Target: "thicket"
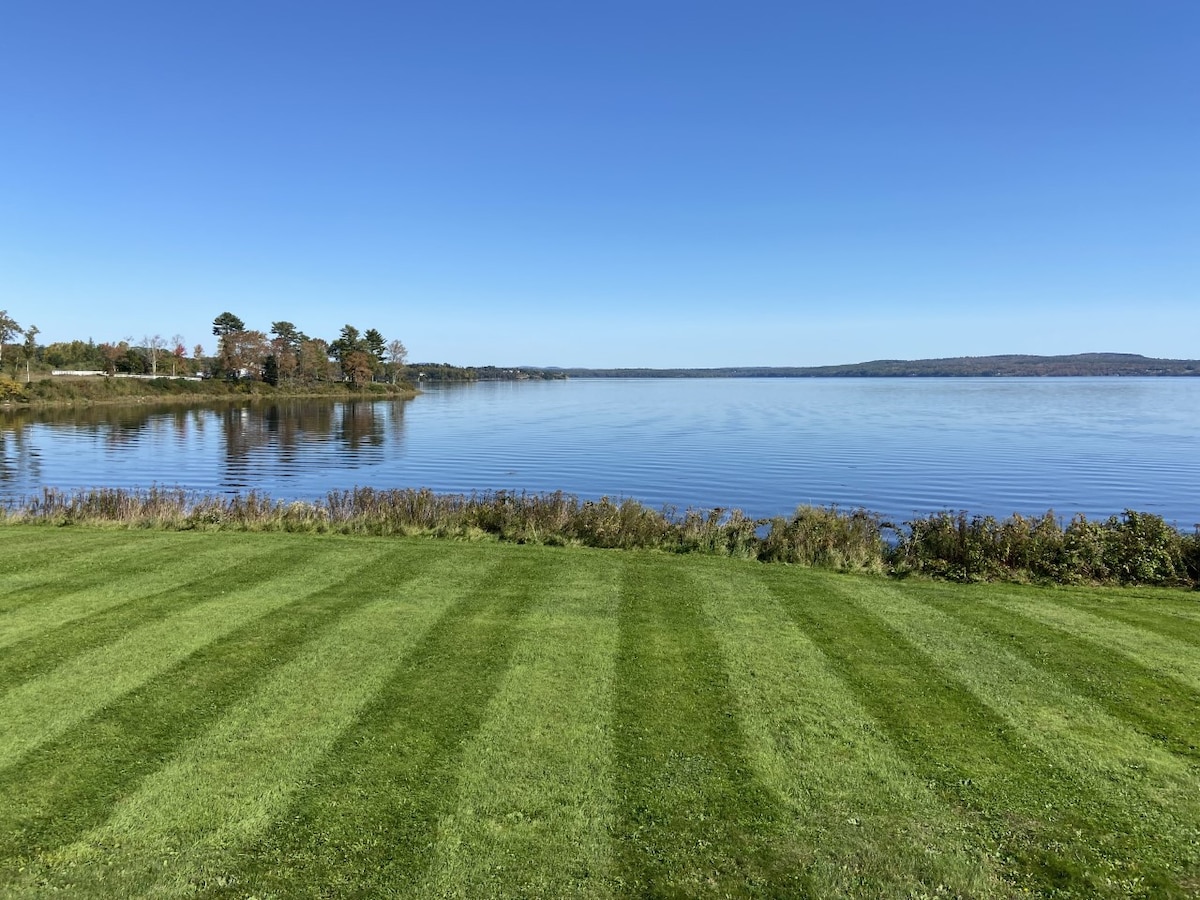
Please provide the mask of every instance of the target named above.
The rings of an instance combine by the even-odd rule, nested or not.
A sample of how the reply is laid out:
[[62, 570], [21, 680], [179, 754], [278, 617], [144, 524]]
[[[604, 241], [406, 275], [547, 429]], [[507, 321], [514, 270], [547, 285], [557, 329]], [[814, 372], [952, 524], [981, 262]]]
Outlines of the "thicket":
[[24, 389], [25, 386], [6, 376], [0, 374], [0, 403], [7, 402], [24, 402], [27, 398]]
[[1045, 580], [1065, 583], [1174, 584], [1189, 583], [1200, 586], [1200, 531], [1184, 535], [1155, 514], [1128, 510], [1103, 521], [1092, 521], [1079, 514], [1063, 526], [1051, 511], [1037, 519], [1015, 515], [1004, 520], [944, 512], [907, 522], [900, 539], [891, 552], [893, 568], [899, 572], [912, 571], [957, 581], [1020, 580]]
[[197, 494], [180, 489], [153, 488], [146, 490], [92, 489], [67, 492], [50, 488], [22, 503], [10, 503], [0, 514], [8, 523], [97, 524], [143, 527], [433, 536], [464, 539], [493, 538], [508, 542], [706, 553], [846, 571], [865, 571], [902, 577], [915, 574], [957, 581], [999, 581], [1200, 586], [1200, 532], [1182, 534], [1157, 515], [1129, 510], [1100, 522], [1077, 516], [1064, 525], [1050, 512], [1034, 519], [1016, 515], [1004, 520], [943, 511], [896, 525], [869, 511], [802, 506], [790, 517], [753, 519], [736, 510], [654, 510], [630, 499], [583, 500], [562, 492], [535, 494], [500, 491], [469, 494], [438, 494], [426, 489], [332, 491], [318, 501], [283, 502], [257, 492], [225, 496]]
[[229, 398], [303, 396], [412, 396], [412, 386], [406, 383], [396, 384], [370, 383], [357, 386], [346, 382], [299, 383], [276, 387], [261, 381], [214, 379], [198, 381], [165, 377], [146, 380], [97, 377], [81, 378], [47, 378], [25, 384], [0, 377], [0, 402], [21, 403], [55, 403], [125, 401], [139, 399]]

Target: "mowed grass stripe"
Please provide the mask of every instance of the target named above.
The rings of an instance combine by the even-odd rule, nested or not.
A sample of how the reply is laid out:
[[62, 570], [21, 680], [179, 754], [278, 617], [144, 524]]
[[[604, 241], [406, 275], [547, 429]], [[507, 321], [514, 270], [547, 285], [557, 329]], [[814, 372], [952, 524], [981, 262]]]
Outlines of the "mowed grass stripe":
[[[189, 553], [179, 535], [160, 535], [157, 541], [134, 540], [140, 552], [136, 557], [104, 552], [98, 560], [78, 559], [68, 551], [60, 557], [60, 566], [74, 575], [70, 578], [18, 593], [10, 609], [0, 616], [0, 648], [8, 648], [48, 631], [136, 599], [168, 589], [188, 579], [211, 571], [223, 564], [225, 554], [234, 562], [267, 552], [262, 547], [226, 542]], [[73, 535], [68, 535], [68, 546], [74, 545]]]
[[[805, 871], [814, 897], [935, 896], [939, 891], [954, 896], [986, 897], [1006, 894], [981, 846], [971, 845], [969, 827], [957, 808], [927, 788], [926, 782], [891, 742], [849, 687], [831, 671], [826, 657], [796, 625], [778, 601], [757, 578], [757, 570], [716, 562], [702, 601], [723, 656], [751, 764], [758, 780], [780, 798], [787, 810], [786, 827], [800, 847], [798, 862]], [[809, 573], [793, 571], [797, 592], [803, 593]]]
[[704, 590], [696, 585], [686, 561], [630, 553], [622, 584], [614, 711], [615, 775], [620, 806], [616, 835], [622, 892], [632, 896], [800, 896], [808, 892], [798, 860], [781, 828], [783, 811], [775, 797], [753, 777], [720, 652], [697, 595]]
[[[257, 560], [277, 550], [252, 544], [235, 547], [223, 545], [206, 550], [185, 554], [179, 561], [163, 566], [151, 583], [119, 581], [126, 597], [113, 604], [99, 603], [86, 593], [64, 598], [42, 610], [36, 627], [30, 627], [31, 634], [5, 648], [0, 659], [0, 692], [9, 690], [17, 684], [53, 669], [87, 650], [116, 640], [135, 629], [177, 612], [192, 604], [203, 602], [222, 592], [235, 580], [244, 588], [270, 576], [272, 569], [257, 564]], [[61, 612], [57, 624], [46, 624], [55, 621], [55, 611]], [[81, 615], [82, 608], [92, 610]]]
[[1105, 857], [1105, 869], [1132, 884], [1150, 872], [1157, 883], [1170, 884], [1170, 860], [1188, 856], [1196, 836], [1195, 823], [1200, 822], [1200, 780], [1188, 762], [1158, 746], [1050, 674], [973, 627], [919, 601], [920, 594], [879, 580], [846, 580], [815, 576], [886, 624], [1006, 720], [1009, 733], [1020, 734], [1024, 744], [1035, 748], [1058, 770], [1070, 772], [1072, 815], [1093, 823], [1090, 835], [1077, 836]]
[[411, 548], [366, 547], [343, 553], [339, 558], [340, 582], [309, 596], [301, 597], [267, 617], [252, 622], [215, 641], [20, 760], [0, 774], [0, 856], [25, 861], [77, 838], [109, 815], [114, 805], [183, 744], [209, 728], [210, 723], [271, 670], [288, 660], [338, 618], [365, 604], [381, 591], [401, 589], [432, 557], [414, 554]]
[[1125, 655], [1036, 620], [1003, 604], [989, 604], [983, 596], [976, 602], [963, 602], [961, 586], [913, 585], [907, 587], [916, 597], [980, 631], [992, 641], [1025, 658], [1054, 677], [1073, 692], [1084, 697], [1170, 751], [1195, 758], [1200, 757], [1200, 693], [1161, 675]]
[[85, 527], [76, 529], [72, 528], [9, 524], [0, 519], [0, 574], [7, 574], [11, 569], [11, 564], [21, 562], [21, 557], [28, 551], [33, 551], [32, 559], [37, 560], [43, 559], [37, 553], [48, 544], [56, 544], [65, 540], [64, 535], [68, 535], [72, 546], [80, 552], [97, 547], [110, 547], [112, 543], [112, 529]]
[[[146, 557], [178, 542], [178, 533], [150, 529], [100, 528], [8, 528], [0, 528], [0, 585], [4, 599], [15, 589], [36, 589], [83, 582], [88, 573], [97, 571], [92, 565], [106, 571], [123, 565], [132, 568], [146, 568]], [[26, 535], [28, 540], [20, 541], [20, 534]]]
[[[30, 626], [62, 612], [58, 607], [64, 598], [88, 599], [99, 608], [106, 602], [126, 596], [124, 589], [128, 582], [162, 583], [163, 569], [170, 569], [179, 558], [177, 536], [163, 533], [148, 533], [130, 541], [121, 541], [122, 535], [105, 535], [110, 538], [105, 547], [76, 555], [76, 533], [67, 533], [67, 547], [60, 541], [54, 541], [55, 551], [42, 574], [34, 577], [21, 573], [5, 577], [2, 583], [12, 587], [0, 599], [0, 648], [28, 636]], [[88, 614], [86, 608], [78, 614]]]
[[141, 543], [122, 540], [122, 536], [95, 529], [77, 531], [58, 529], [5, 526], [0, 525], [0, 615], [24, 602], [23, 593], [53, 582], [84, 583], [78, 568], [95, 564], [117, 563], [153, 549], [159, 536], [150, 532], [140, 532], [144, 539]]
[[1051, 626], [1065, 633], [1081, 637], [1104, 648], [1118, 652], [1158, 673], [1178, 681], [1193, 691], [1200, 691], [1200, 654], [1185, 642], [1120, 623], [1063, 604], [1040, 602], [1025, 594], [1013, 592], [996, 592], [989, 595], [987, 602], [999, 605]]
[[[1112, 855], [1111, 822], [1089, 820], [1085, 813], [1104, 809], [1103, 798], [1095, 796], [1068, 770], [1059, 766], [1029, 742], [1023, 729], [1015, 728], [894, 629], [833, 590], [814, 596], [809, 578], [799, 582], [786, 570], [767, 570], [763, 576], [794, 619], [825, 653], [839, 676], [847, 682], [923, 778], [949, 800], [974, 813], [990, 855], [1003, 862], [1002, 874], [1018, 889], [1042, 893], [1066, 892], [1078, 896], [1122, 896], [1133, 883], [1147, 885], [1163, 896], [1183, 896], [1175, 873], [1140, 869], [1140, 861]], [[870, 579], [847, 580], [848, 589], [865, 588]]]
[[49, 542], [61, 541], [63, 533], [72, 532], [73, 545], [80, 547], [107, 543], [109, 539], [105, 530], [97, 528], [86, 528], [78, 530], [55, 527], [11, 524], [0, 516], [0, 574], [6, 574], [18, 555], [24, 551], [41, 549]]
[[323, 628], [290, 660], [271, 671], [252, 691], [148, 778], [101, 825], [74, 844], [48, 856], [31, 873], [32, 880], [59, 885], [78, 894], [183, 896], [230, 883], [219, 860], [264, 832], [297, 787], [379, 691], [406, 655], [450, 608], [458, 594], [487, 569], [472, 566], [470, 577], [461, 578], [461, 561], [445, 556], [415, 581], [383, 585], [366, 575], [358, 586], [370, 599]]
[[1055, 599], [1074, 608], [1102, 618], [1154, 632], [1165, 637], [1186, 643], [1194, 647], [1200, 647], [1200, 620], [1180, 614], [1184, 605], [1197, 606], [1195, 596], [1178, 595], [1173, 604], [1174, 610], [1164, 610], [1161, 603], [1143, 607], [1063, 592], [1061, 596], [1056, 595]]
[[[1165, 621], [1179, 621], [1192, 624], [1200, 624], [1200, 605], [1197, 594], [1175, 588], [1159, 588], [1130, 586], [1117, 589], [1105, 588], [1057, 588], [1053, 595], [1057, 598], [1061, 593], [1068, 602], [1080, 601], [1129, 610], [1137, 610], [1160, 617]], [[1040, 588], [1031, 585], [1027, 590], [1031, 596], [1036, 596]], [[1005, 585], [1007, 592], [1015, 592], [1016, 585]]]
[[414, 602], [454, 603], [411, 650], [389, 680], [331, 748], [266, 834], [220, 867], [214, 866], [209, 882], [235, 885], [236, 896], [292, 896], [308, 885], [320, 885], [325, 895], [342, 897], [415, 896], [430, 864], [439, 820], [455, 803], [463, 749], [478, 729], [502, 680], [518, 637], [522, 617], [549, 574], [543, 557], [527, 548], [486, 546], [483, 558], [499, 563], [499, 568], [484, 568], [464, 544], [443, 545], [472, 576], [472, 585], [434, 586]]
[[[237, 586], [208, 601], [192, 605], [168, 617], [140, 627], [120, 639], [76, 656], [55, 670], [24, 682], [0, 698], [0, 720], [6, 724], [0, 735], [0, 769], [12, 764], [23, 754], [59, 734], [216, 639], [303, 596], [310, 595], [339, 580], [332, 543], [322, 547], [296, 541], [256, 561], [270, 573], [261, 578], [248, 571], [232, 583]], [[242, 588], [243, 579], [249, 579], [251, 586]]]
[[607, 897], [615, 893], [609, 836], [613, 824], [614, 798], [610, 767], [612, 742], [610, 714], [615, 662], [621, 556], [610, 553], [530, 549], [545, 555], [550, 568], [536, 603], [524, 619], [508, 671], [488, 707], [480, 729], [463, 751], [456, 805], [439, 820], [433, 866], [417, 897]]

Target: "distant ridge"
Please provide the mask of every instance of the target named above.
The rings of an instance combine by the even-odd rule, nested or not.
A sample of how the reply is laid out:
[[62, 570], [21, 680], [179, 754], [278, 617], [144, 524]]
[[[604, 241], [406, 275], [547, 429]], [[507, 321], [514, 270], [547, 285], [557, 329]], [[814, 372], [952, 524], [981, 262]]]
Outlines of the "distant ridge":
[[1160, 359], [1125, 353], [1083, 353], [1057, 356], [1007, 355], [911, 360], [878, 360], [852, 364], [810, 367], [786, 367], [754, 366], [707, 368], [543, 368], [546, 373], [560, 373], [570, 377], [746, 378], [754, 377], [1040, 377], [1103, 376], [1200, 376], [1200, 360]]

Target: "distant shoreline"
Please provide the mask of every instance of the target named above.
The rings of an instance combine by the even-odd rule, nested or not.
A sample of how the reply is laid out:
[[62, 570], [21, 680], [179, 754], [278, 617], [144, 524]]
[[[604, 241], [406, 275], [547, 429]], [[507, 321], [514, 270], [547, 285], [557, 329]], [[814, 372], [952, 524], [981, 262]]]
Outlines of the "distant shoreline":
[[880, 360], [842, 365], [807, 367], [751, 366], [701, 368], [617, 368], [549, 367], [540, 371], [575, 377], [611, 378], [732, 378], [899, 377], [1175, 377], [1200, 376], [1200, 360], [1161, 359], [1121, 353], [1086, 353], [1082, 354], [1052, 356], [1008, 355], [910, 360]]

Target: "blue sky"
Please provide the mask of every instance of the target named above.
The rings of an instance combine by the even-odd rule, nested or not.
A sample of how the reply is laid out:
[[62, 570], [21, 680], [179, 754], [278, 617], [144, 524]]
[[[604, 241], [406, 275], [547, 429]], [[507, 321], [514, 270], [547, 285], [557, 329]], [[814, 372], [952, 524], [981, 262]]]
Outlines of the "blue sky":
[[815, 365], [881, 358], [1103, 351], [1200, 358], [1200, 3], [1186, 2], [704, 2], [530, 2], [71, 2], [8, 0], [0, 8], [0, 307], [50, 340], [180, 334], [211, 346], [211, 319], [228, 309], [261, 330], [284, 318], [314, 336], [334, 337], [345, 322], [403, 339], [414, 360], [466, 363], [615, 366]]

